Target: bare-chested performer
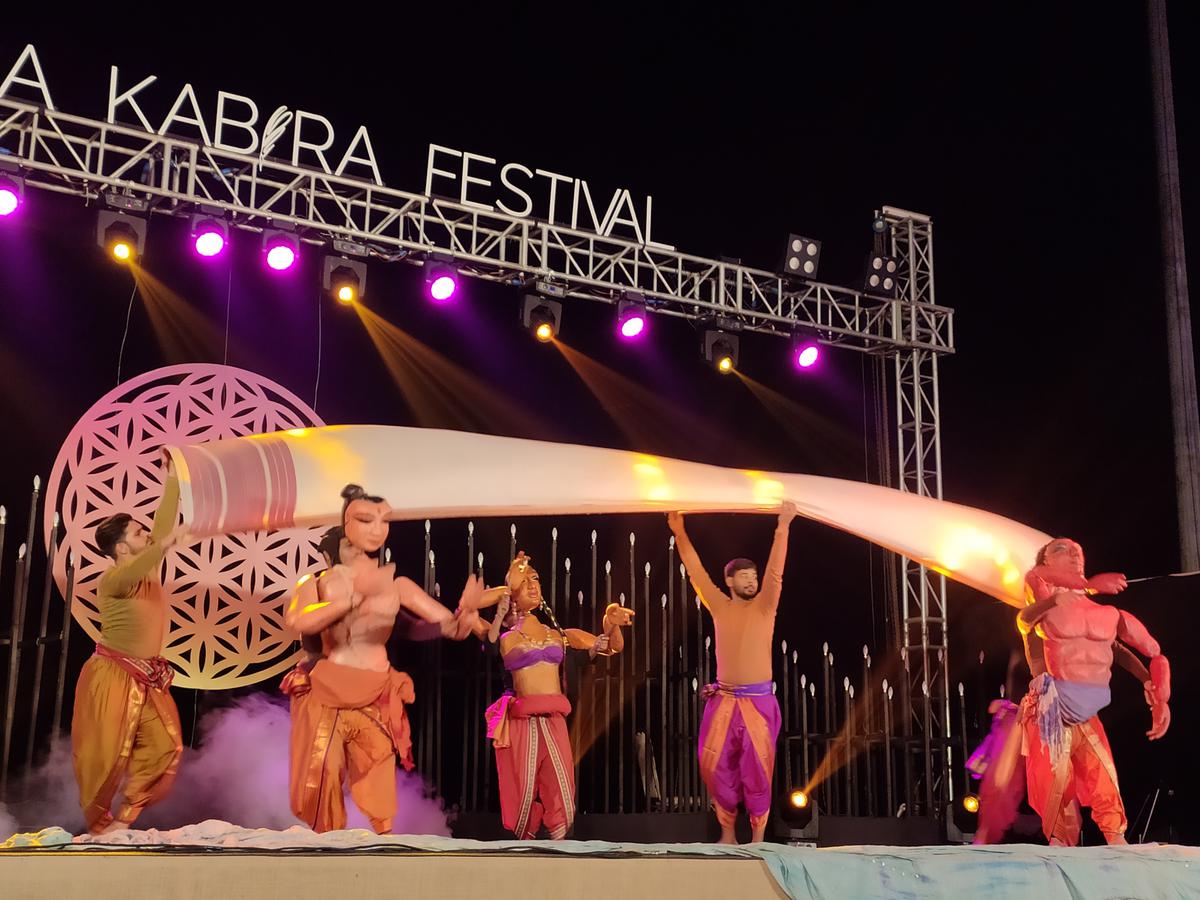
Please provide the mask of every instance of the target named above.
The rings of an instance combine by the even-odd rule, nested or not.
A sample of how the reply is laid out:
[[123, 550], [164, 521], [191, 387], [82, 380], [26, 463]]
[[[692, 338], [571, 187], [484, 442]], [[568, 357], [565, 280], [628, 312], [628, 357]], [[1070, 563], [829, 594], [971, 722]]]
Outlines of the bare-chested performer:
[[[1109, 844], [1124, 844], [1127, 823], [1111, 751], [1097, 713], [1111, 702], [1109, 685], [1114, 658], [1140, 678], [1151, 713], [1151, 727], [1146, 735], [1153, 741], [1163, 736], [1169, 726], [1170, 673], [1168, 661], [1144, 625], [1127, 611], [1094, 602], [1088, 594], [1116, 594], [1126, 588], [1125, 576], [1111, 572], [1085, 578], [1083, 549], [1074, 541], [1056, 538], [1039, 551], [1036, 566], [1025, 576], [1029, 604], [1018, 614], [1018, 626], [1025, 638], [1033, 680], [1020, 712], [1027, 754], [1026, 771], [1029, 801], [1042, 818], [1044, 833], [1052, 844], [1076, 846], [1081, 828], [1079, 805], [1091, 805], [1092, 816]], [[1150, 658], [1149, 670], [1142, 666], [1123, 644]]]
[[685, 530], [681, 513], [667, 515], [680, 555], [699, 598], [712, 615], [716, 638], [717, 682], [703, 688], [707, 702], [700, 729], [698, 750], [701, 774], [711, 796], [721, 831], [721, 843], [736, 843], [734, 828], [739, 801], [744, 803], [751, 822], [753, 842], [763, 841], [770, 805], [776, 743], [781, 724], [779, 706], [772, 689], [771, 651], [776, 613], [781, 594], [790, 523], [797, 513], [795, 504], [786, 500], [782, 505], [760, 592], [757, 566], [750, 560], [737, 558], [726, 564], [724, 573], [729, 595], [720, 590], [708, 575]]
[[346, 827], [343, 785], [348, 780], [351, 796], [377, 833], [389, 833], [396, 810], [395, 758], [406, 768], [412, 769], [411, 734], [404, 706], [416, 700], [412, 678], [391, 668], [386, 647], [403, 607], [426, 619], [441, 619], [443, 636], [462, 640], [479, 622], [477, 611], [482, 592], [481, 582], [469, 577], [457, 613], [453, 614], [406, 577], [395, 578], [394, 564], [380, 566], [376, 555], [388, 537], [390, 505], [353, 484], [342, 491], [344, 542], [339, 549], [339, 563], [317, 576], [302, 579], [286, 610], [285, 623], [303, 636], [320, 635], [321, 655], [310, 667], [298, 666], [284, 681], [283, 690], [292, 697], [290, 796], [293, 813], [318, 833]]

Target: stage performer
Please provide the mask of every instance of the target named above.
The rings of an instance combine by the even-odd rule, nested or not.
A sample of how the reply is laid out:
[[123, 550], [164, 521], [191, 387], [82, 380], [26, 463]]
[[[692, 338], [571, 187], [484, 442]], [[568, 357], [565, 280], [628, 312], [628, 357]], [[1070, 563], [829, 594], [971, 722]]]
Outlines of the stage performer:
[[698, 751], [701, 774], [710, 795], [721, 830], [720, 843], [736, 844], [734, 828], [739, 802], [743, 802], [750, 816], [753, 842], [763, 841], [770, 807], [776, 743], [781, 724], [780, 709], [772, 689], [771, 648], [776, 614], [781, 594], [790, 524], [798, 512], [794, 503], [786, 500], [781, 506], [760, 592], [757, 566], [749, 559], [737, 558], [726, 564], [723, 575], [730, 594], [723, 593], [708, 575], [685, 530], [682, 513], [668, 513], [668, 523], [675, 536], [677, 548], [698, 596], [714, 620], [718, 682], [705, 686], [703, 694], [707, 701], [700, 729]]
[[[575, 817], [574, 760], [565, 718], [572, 708], [562, 689], [561, 667], [568, 649], [587, 651], [591, 656], [619, 654], [625, 644], [621, 628], [630, 625], [635, 613], [614, 603], [607, 605], [599, 637], [579, 629], [559, 627], [551, 609], [543, 601], [539, 577], [529, 558], [522, 552], [511, 563], [490, 633], [493, 643], [498, 639], [503, 663], [512, 679], [512, 688], [486, 711], [487, 735], [492, 740], [496, 758], [503, 825], [520, 839], [534, 839], [543, 825], [553, 841], [565, 838]], [[534, 613], [542, 609], [552, 624], [544, 625]]]
[[[1043, 830], [1052, 845], [1076, 846], [1081, 832], [1080, 805], [1090, 805], [1093, 819], [1109, 844], [1124, 844], [1127, 823], [1112, 755], [1098, 712], [1109, 704], [1111, 671], [1114, 658], [1140, 678], [1151, 714], [1150, 741], [1163, 737], [1170, 724], [1170, 668], [1157, 643], [1140, 621], [1124, 610], [1094, 602], [1089, 595], [1118, 593], [1126, 588], [1126, 577], [1112, 572], [1085, 577], [1083, 549], [1073, 540], [1055, 539], [1039, 550], [1035, 567], [1026, 575], [1027, 605], [1018, 615], [1018, 626], [1024, 636], [1033, 679], [1020, 711], [1026, 757], [1026, 776], [1030, 802], [1042, 818]], [[1150, 658], [1148, 671], [1133, 654], [1129, 647]]]
[[[168, 605], [160, 579], [160, 566], [169, 547], [187, 540], [181, 527], [176, 527], [180, 485], [169, 463], [163, 493], [149, 532], [127, 512], [109, 516], [96, 528], [96, 545], [115, 561], [100, 578], [96, 592], [101, 634], [94, 654], [84, 665], [76, 686], [71, 732], [74, 768], [86, 825], [92, 835], [130, 828], [141, 811], [166, 796], [174, 780], [182, 751], [179, 713], [169, 691], [174, 671], [160, 655], [165, 639]], [[124, 799], [115, 816], [110, 809], [118, 790]]]
[[377, 556], [387, 537], [389, 505], [382, 498], [370, 496], [356, 484], [343, 489], [344, 544], [339, 536], [338, 563], [319, 575], [302, 578], [286, 609], [285, 624], [303, 636], [320, 636], [320, 656], [307, 667], [302, 663], [285, 678], [282, 688], [291, 697], [290, 794], [292, 812], [317, 833], [345, 828], [346, 819], [342, 785], [348, 781], [351, 797], [378, 834], [389, 833], [396, 810], [396, 756], [408, 771], [413, 767], [410, 728], [405, 707], [416, 699], [411, 677], [390, 667], [386, 646], [404, 606], [423, 616], [438, 608], [445, 613], [435, 625], [438, 634], [462, 640], [477, 623], [482, 586], [470, 577], [454, 615], [409, 579], [395, 577], [393, 564], [380, 565]]

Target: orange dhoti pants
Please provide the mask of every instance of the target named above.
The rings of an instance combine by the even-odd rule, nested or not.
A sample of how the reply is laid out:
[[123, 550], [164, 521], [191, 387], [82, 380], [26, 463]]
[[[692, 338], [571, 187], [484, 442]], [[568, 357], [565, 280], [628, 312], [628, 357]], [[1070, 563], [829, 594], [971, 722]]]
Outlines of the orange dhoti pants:
[[[169, 692], [169, 669], [163, 661], [127, 660], [124, 666], [115, 655], [101, 655], [100, 651], [85, 663], [77, 683], [71, 730], [73, 761], [85, 822], [90, 832], [99, 832], [113, 821], [111, 805], [119, 788], [125, 798], [115, 818], [131, 824], [146, 807], [165, 796], [174, 781], [182, 752], [181, 729], [177, 707]], [[165, 673], [153, 683], [143, 672], [131, 671], [130, 662]]]
[[1097, 716], [1069, 727], [1069, 753], [1055, 766], [1041, 737], [1036, 715], [1028, 715], [1023, 722], [1027, 756], [1026, 765], [1027, 787], [1030, 804], [1041, 817], [1045, 836], [1065, 846], [1078, 846], [1082, 826], [1080, 806], [1090, 806], [1093, 819], [1106, 838], [1125, 833], [1127, 822], [1112, 755], [1104, 729]]
[[410, 729], [404, 707], [416, 699], [410, 676], [391, 669], [381, 672], [357, 669], [322, 660], [309, 673], [299, 666], [284, 679], [283, 690], [291, 696], [290, 795], [292, 812], [317, 833], [343, 829], [347, 821], [342, 789], [348, 780], [351, 798], [379, 834], [390, 832], [396, 811], [396, 755], [407, 770], [412, 768]]

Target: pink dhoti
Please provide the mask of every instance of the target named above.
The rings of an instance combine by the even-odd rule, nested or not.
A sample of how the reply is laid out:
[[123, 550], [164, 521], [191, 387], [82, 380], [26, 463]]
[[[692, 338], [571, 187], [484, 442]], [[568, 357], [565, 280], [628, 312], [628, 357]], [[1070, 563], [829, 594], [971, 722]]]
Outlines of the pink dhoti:
[[700, 728], [698, 754], [701, 775], [712, 799], [718, 820], [723, 827], [731, 827], [735, 820], [738, 803], [743, 803], [750, 817], [752, 826], [757, 828], [765, 821], [770, 809], [776, 742], [781, 726], [779, 706], [769, 682], [742, 686], [716, 684], [705, 686], [704, 695], [708, 698]]
[[560, 839], [566, 836], [573, 823], [575, 812], [574, 762], [565, 717], [572, 709], [565, 695], [558, 694], [517, 697], [506, 693], [487, 712], [488, 736], [492, 738], [496, 758], [503, 825], [521, 839], [533, 839], [544, 824], [551, 839]]

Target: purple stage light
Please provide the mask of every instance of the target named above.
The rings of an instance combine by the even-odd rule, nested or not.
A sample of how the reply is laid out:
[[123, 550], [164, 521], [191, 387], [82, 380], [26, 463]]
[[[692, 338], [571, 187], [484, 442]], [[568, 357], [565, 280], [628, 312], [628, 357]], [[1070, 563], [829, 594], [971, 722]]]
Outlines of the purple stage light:
[[296, 262], [297, 254], [293, 247], [283, 244], [277, 244], [268, 250], [266, 257], [268, 267], [274, 271], [281, 272], [290, 269]]
[[225, 236], [215, 225], [201, 226], [194, 236], [194, 246], [197, 253], [201, 256], [207, 258], [215, 257], [223, 251], [226, 241]]
[[18, 208], [20, 204], [20, 197], [16, 189], [6, 184], [0, 186], [0, 217], [6, 217], [14, 213]]
[[447, 274], [440, 274], [429, 282], [429, 292], [432, 299], [438, 303], [443, 303], [449, 301], [453, 296], [457, 289], [457, 282], [454, 276]]
[[805, 369], [811, 368], [818, 362], [820, 354], [819, 344], [810, 342], [802, 345], [796, 349], [795, 356], [795, 363], [798, 368]]
[[620, 333], [623, 338], [628, 339], [633, 339], [639, 336], [645, 331], [646, 321], [644, 314], [634, 313], [624, 318], [620, 325]]
[[645, 334], [649, 325], [646, 302], [643, 296], [635, 292], [625, 292], [622, 299], [618, 303], [618, 332], [622, 339], [629, 340], [634, 340]]

